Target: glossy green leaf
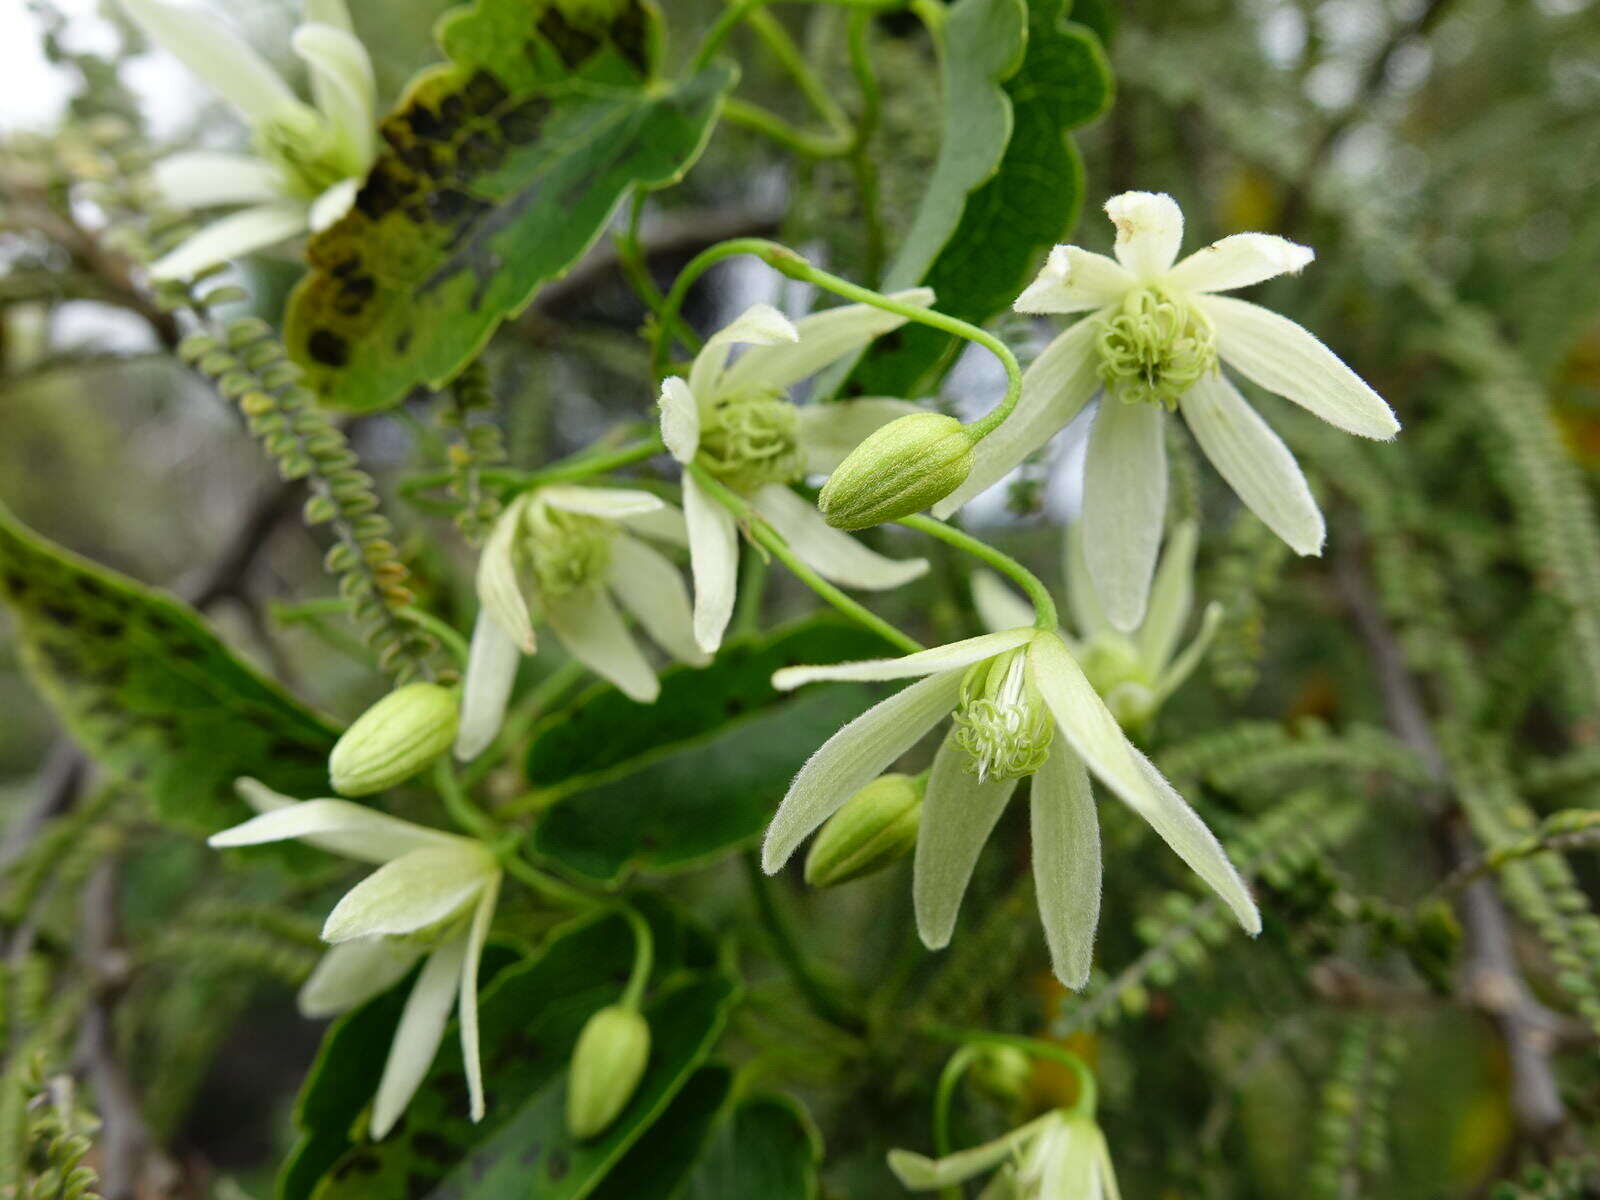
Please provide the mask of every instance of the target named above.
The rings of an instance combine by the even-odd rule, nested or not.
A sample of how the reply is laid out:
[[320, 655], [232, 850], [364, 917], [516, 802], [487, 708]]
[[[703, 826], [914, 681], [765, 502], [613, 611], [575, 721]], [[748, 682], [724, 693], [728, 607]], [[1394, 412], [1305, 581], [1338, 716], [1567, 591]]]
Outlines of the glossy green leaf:
[[500, 322], [524, 308], [540, 286], [564, 272], [598, 237], [621, 199], [634, 187], [656, 188], [676, 181], [699, 154], [735, 73], [722, 64], [670, 85], [655, 78], [660, 19], [649, 0], [583, 6], [548, 0], [482, 0], [445, 16], [438, 37], [451, 61], [423, 74], [380, 128], [386, 143], [349, 213], [307, 246], [312, 268], [292, 296], [285, 326], [287, 344], [326, 403], [353, 410], [393, 406], [419, 385], [440, 386], [474, 356]]
[[233, 792], [233, 780], [249, 774], [288, 794], [311, 795], [328, 790], [327, 757], [338, 731], [230, 651], [193, 610], [174, 598], [83, 559], [29, 531], [0, 506], [0, 597], [15, 616], [22, 656], [41, 694], [48, 700], [73, 738], [101, 767], [147, 793], [165, 820], [209, 833], [246, 817], [250, 810]]
[[781, 1095], [757, 1095], [740, 1102], [724, 1121], [696, 1167], [687, 1187], [679, 1195], [679, 1200], [724, 1200], [728, 1197], [760, 1197], [764, 1200], [813, 1200], [817, 1193], [817, 1174], [822, 1152], [821, 1140], [806, 1110], [796, 1099]]
[[[667, 1110], [604, 1179], [592, 1195], [593, 1200], [668, 1200], [682, 1195], [679, 1189], [702, 1156], [727, 1106], [733, 1083], [732, 1069], [717, 1063], [698, 1069]], [[766, 1197], [760, 1192], [728, 1194], [732, 1196]]]

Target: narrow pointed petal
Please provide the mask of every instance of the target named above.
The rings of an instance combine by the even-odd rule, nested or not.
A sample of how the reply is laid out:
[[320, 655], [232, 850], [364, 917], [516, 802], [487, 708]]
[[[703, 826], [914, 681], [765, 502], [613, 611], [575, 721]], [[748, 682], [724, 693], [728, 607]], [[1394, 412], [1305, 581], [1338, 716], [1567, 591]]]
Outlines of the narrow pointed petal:
[[1111, 198], [1105, 205], [1105, 211], [1116, 227], [1115, 254], [1118, 261], [1142, 281], [1155, 282], [1172, 267], [1181, 244], [1183, 229], [1183, 214], [1174, 200], [1166, 194], [1132, 191]]
[[465, 941], [465, 949], [460, 976], [458, 1013], [462, 1055], [468, 1086], [471, 1118], [474, 1122], [481, 1121], [486, 1110], [480, 1049], [478, 1002], [478, 981], [483, 949], [491, 926], [500, 885], [498, 874], [484, 890], [476, 908]]
[[1024, 373], [1020, 400], [1010, 416], [995, 430], [975, 444], [973, 467], [965, 483], [930, 509], [934, 516], [943, 520], [973, 498], [997, 484], [1070, 422], [1100, 387], [1093, 350], [1094, 328], [1092, 320], [1080, 320], [1053, 340]]
[[1196, 301], [1215, 324], [1218, 351], [1223, 361], [1260, 386], [1304, 407], [1317, 417], [1351, 434], [1381, 440], [1392, 440], [1401, 426], [1386, 402], [1315, 336], [1293, 321], [1263, 307], [1231, 297], [1205, 296]]
[[921, 824], [915, 848], [913, 875], [913, 904], [919, 936], [928, 949], [940, 949], [949, 944], [963, 897], [980, 854], [1016, 788], [1018, 779], [980, 781], [969, 768], [969, 759], [952, 732], [947, 734], [934, 758], [924, 798]]
[[530, 493], [524, 493], [510, 503], [498, 519], [480, 553], [476, 576], [476, 589], [481, 607], [523, 653], [534, 653], [536, 644], [531, 616], [519, 583], [515, 559], [516, 542], [521, 533]]
[[700, 434], [700, 416], [697, 400], [688, 383], [680, 377], [672, 376], [664, 380], [659, 400], [660, 424], [663, 442], [674, 459], [683, 464], [691, 462], [697, 453]]
[[1194, 292], [1221, 292], [1249, 286], [1287, 273], [1297, 274], [1316, 257], [1313, 250], [1278, 236], [1264, 233], [1240, 233], [1223, 238], [1193, 253], [1176, 265], [1166, 279], [1168, 284], [1177, 289]]
[[308, 210], [308, 226], [312, 232], [323, 232], [348, 213], [353, 206], [362, 182], [360, 178], [352, 177], [340, 181], [327, 188], [312, 201]]
[[305, 107], [271, 65], [241, 38], [203, 11], [158, 0], [121, 0], [124, 9], [152, 40], [175, 56], [214, 91], [235, 106], [250, 124], [262, 124], [287, 112], [305, 111]]
[[150, 266], [149, 271], [153, 279], [184, 279], [230, 260], [296, 236], [308, 228], [308, 210], [303, 202], [285, 200], [242, 210], [206, 225]]
[[694, 596], [694, 631], [696, 643], [707, 653], [716, 653], [731, 617], [736, 593], [738, 564], [738, 530], [732, 514], [705, 493], [691, 474], [685, 474], [683, 481], [684, 513], [687, 525]]
[[682, 510], [670, 504], [664, 504], [659, 510], [629, 515], [618, 518], [620, 523], [633, 531], [656, 540], [682, 548], [687, 548], [689, 544], [686, 520]]
[[1323, 518], [1301, 470], [1286, 445], [1225, 377], [1208, 377], [1198, 382], [1180, 399], [1180, 408], [1203, 452], [1248, 508], [1300, 555], [1320, 555], [1326, 534]]
[[798, 342], [800, 336], [794, 324], [778, 310], [764, 302], [752, 306], [708, 340], [693, 362], [688, 382], [689, 391], [702, 403], [711, 403], [738, 386], [729, 380], [730, 372], [725, 370], [730, 351], [737, 344], [764, 346], [791, 344]]
[[1059, 1114], [1052, 1111], [990, 1142], [934, 1160], [919, 1154], [899, 1149], [890, 1150], [888, 1157], [889, 1166], [903, 1186], [912, 1191], [930, 1191], [960, 1183], [999, 1166], [1024, 1144], [1036, 1136], [1047, 1123], [1059, 1119]]
[[631, 699], [644, 703], [654, 702], [659, 693], [659, 681], [609, 596], [597, 586], [544, 602], [545, 614], [551, 627], [574, 658], [617, 687]]
[[638, 539], [622, 534], [612, 541], [612, 563], [609, 585], [623, 608], [636, 619], [655, 643], [679, 661], [697, 666], [708, 664], [710, 657], [694, 639], [692, 608], [689, 592], [678, 569], [662, 554]]
[[920, 405], [904, 400], [884, 398], [863, 398], [854, 400], [805, 405], [797, 409], [798, 424], [797, 436], [807, 473], [830, 474], [866, 437], [892, 420], [925, 410]]
[[1067, 747], [1058, 744], [1033, 780], [1031, 794], [1032, 863], [1038, 907], [1055, 975], [1066, 987], [1077, 990], [1085, 986], [1090, 973], [1100, 906], [1102, 871], [1098, 821], [1087, 771], [1081, 760]]
[[1158, 678], [1154, 699], [1157, 705], [1161, 704], [1185, 682], [1202, 660], [1220, 625], [1224, 610], [1219, 602], [1211, 602], [1203, 612], [1200, 627], [1194, 639]]
[[1158, 672], [1171, 658], [1192, 607], [1194, 562], [1198, 541], [1198, 524], [1192, 520], [1183, 520], [1172, 529], [1158, 568], [1146, 617], [1136, 635], [1141, 661]]
[[374, 1100], [369, 1132], [373, 1140], [381, 1140], [390, 1132], [416, 1092], [433, 1061], [444, 1034], [465, 955], [465, 938], [455, 937], [440, 945], [429, 957], [405, 1005]]
[[1260, 932], [1261, 924], [1259, 912], [1247, 886], [1208, 827], [1151, 762], [1136, 750], [1130, 751], [1148, 786], [1136, 795], [1122, 796], [1172, 849], [1227, 905], [1246, 932], [1253, 936]]
[[665, 501], [651, 493], [635, 489], [580, 486], [554, 485], [539, 489], [537, 494], [539, 501], [564, 511], [614, 520], [657, 512], [668, 507]]
[[[784, 389], [868, 344], [871, 340], [904, 324], [905, 318], [867, 304], [841, 306], [803, 318], [793, 326], [797, 336], [793, 341], [759, 343], [746, 351], [722, 374], [719, 394], [758, 388]], [[930, 307], [935, 297], [931, 289], [917, 288], [891, 294], [891, 298], [918, 307]]]
[[1106, 615], [1085, 562], [1083, 524], [1081, 517], [1066, 527], [1063, 539], [1063, 571], [1067, 589], [1067, 602], [1080, 638], [1086, 641], [1113, 629]]
[[403, 978], [422, 955], [422, 949], [401, 939], [376, 937], [353, 940], [330, 947], [323, 955], [300, 990], [296, 1001], [300, 1013], [309, 1019], [323, 1019], [351, 1010], [385, 991]]
[[337, 133], [355, 163], [369, 161], [375, 149], [375, 106], [376, 88], [372, 65], [365, 49], [353, 33], [332, 25], [309, 23], [296, 28], [291, 40], [292, 49], [308, 66], [316, 106]]
[[1027, 643], [1036, 634], [1031, 625], [1032, 613], [1030, 608], [1028, 615], [1030, 626], [1013, 627], [898, 657], [818, 666], [802, 666], [783, 668], [773, 674], [772, 685], [779, 690], [791, 690], [815, 681], [887, 681], [962, 670], [971, 665]]
[[[423, 848], [449, 848], [467, 843], [453, 835], [417, 825], [346, 800], [326, 798], [309, 800], [270, 809], [236, 826], [213, 835], [207, 843], [214, 848], [234, 848], [297, 839], [339, 855], [361, 861], [384, 863]], [[260, 808], [281, 798], [258, 782], [248, 778], [237, 781], [236, 788], [254, 805]]]
[[478, 895], [496, 869], [492, 856], [480, 845], [457, 838], [461, 845], [420, 848], [385, 864], [345, 894], [328, 917], [321, 934], [323, 940], [336, 943], [373, 935], [404, 935], [424, 929], [455, 914]]
[[1128, 290], [1139, 282], [1130, 272], [1113, 259], [1070, 245], [1056, 245], [1037, 277], [1013, 304], [1013, 310], [1023, 313], [1048, 314], [1066, 314], [1099, 309], [1119, 302]]
[[1095, 1130], [1095, 1159], [1098, 1169], [1105, 1200], [1121, 1200], [1121, 1194], [1116, 1178], [1107, 1143], [1103, 1132], [1096, 1125]]
[[1102, 401], [1090, 431], [1083, 487], [1082, 533], [1085, 563], [1110, 624], [1119, 630], [1130, 633], [1143, 620], [1160, 543], [1167, 499], [1168, 479], [1164, 434], [1165, 412], [1161, 406], [1148, 403], [1123, 403], [1108, 397]]
[[796, 555], [825, 578], [844, 586], [867, 590], [891, 590], [922, 575], [928, 570], [927, 560], [919, 558], [902, 560], [890, 559], [871, 550], [851, 535], [829, 526], [818, 511], [789, 488], [778, 484], [769, 484], [759, 488], [751, 498], [752, 505], [785, 540]]
[[286, 184], [277, 168], [264, 160], [247, 155], [204, 151], [173, 153], [152, 166], [152, 180], [164, 199], [175, 207], [193, 209], [222, 205], [262, 203], [281, 198]]
[[1032, 606], [993, 572], [981, 568], [974, 571], [971, 580], [971, 588], [975, 607], [984, 626], [992, 632], [1030, 628], [1035, 620], [1035, 613]]
[[781, 868], [801, 842], [865, 785], [880, 775], [953, 708], [959, 697], [962, 672], [951, 671], [916, 682], [870, 709], [839, 730], [812, 755], [793, 780], [766, 833], [762, 856], [763, 869], [770, 874]]
[[499, 732], [514, 683], [521, 655], [521, 651], [486, 610], [480, 610], [474, 627], [463, 686], [459, 723], [454, 748], [455, 758], [464, 762], [473, 760], [488, 747]]

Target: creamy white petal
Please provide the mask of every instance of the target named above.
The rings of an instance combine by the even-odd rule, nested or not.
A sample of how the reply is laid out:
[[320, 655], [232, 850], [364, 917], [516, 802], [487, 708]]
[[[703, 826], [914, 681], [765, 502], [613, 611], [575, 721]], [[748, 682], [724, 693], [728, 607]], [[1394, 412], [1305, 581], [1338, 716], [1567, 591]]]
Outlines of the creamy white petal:
[[1158, 678], [1154, 696], [1155, 703], [1160, 704], [1181, 686], [1198, 666], [1215, 635], [1225, 611], [1219, 602], [1212, 602], [1207, 606], [1202, 615], [1200, 627], [1195, 637], [1183, 651]]
[[497, 874], [481, 895], [465, 939], [465, 951], [460, 974], [458, 1012], [462, 1057], [468, 1085], [471, 1118], [475, 1122], [480, 1121], [485, 1113], [484, 1085], [479, 1042], [478, 981], [483, 949], [491, 926], [500, 885], [500, 878]]
[[699, 405], [710, 405], [735, 388], [725, 368], [732, 348], [737, 344], [760, 346], [794, 344], [800, 336], [794, 324], [770, 304], [760, 303], [752, 306], [709, 339], [693, 361], [688, 386]]
[[927, 560], [919, 558], [901, 560], [891, 559], [872, 551], [851, 535], [828, 525], [818, 510], [786, 486], [771, 483], [758, 489], [750, 498], [751, 504], [785, 540], [796, 556], [824, 577], [843, 586], [868, 590], [892, 589], [923, 575], [928, 569]]
[[913, 904], [919, 936], [929, 949], [940, 949], [949, 944], [963, 897], [980, 854], [1017, 785], [1018, 779], [980, 781], [969, 768], [970, 760], [953, 731], [947, 734], [933, 761], [925, 793], [913, 864]]
[[1108, 1145], [1103, 1132], [1096, 1125], [1094, 1131], [1095, 1135], [1094, 1156], [1105, 1200], [1122, 1200], [1111, 1160]]
[[631, 699], [645, 703], [653, 702], [659, 694], [659, 681], [611, 599], [602, 588], [594, 587], [580, 590], [558, 598], [547, 598], [544, 605], [545, 614], [551, 627], [574, 658], [617, 687]]
[[663, 442], [674, 459], [683, 464], [691, 462], [697, 453], [700, 433], [700, 416], [698, 404], [689, 384], [679, 376], [672, 376], [664, 379], [659, 399], [660, 425]]
[[153, 183], [168, 203], [186, 209], [235, 204], [251, 204], [279, 199], [285, 191], [285, 181], [276, 166], [250, 155], [202, 151], [173, 154], [156, 162], [151, 171]]
[[1108, 397], [1102, 400], [1090, 431], [1085, 466], [1081, 520], [1085, 564], [1110, 625], [1124, 632], [1133, 631], [1143, 619], [1159, 548], [1167, 499], [1168, 479], [1164, 434], [1165, 410], [1155, 403], [1124, 403]]
[[1223, 238], [1195, 252], [1176, 264], [1167, 278], [1167, 283], [1177, 289], [1196, 292], [1219, 292], [1249, 286], [1286, 273], [1298, 273], [1316, 257], [1313, 250], [1278, 236], [1264, 233], [1240, 233]]
[[706, 494], [692, 475], [686, 473], [683, 480], [683, 502], [688, 535], [694, 596], [694, 630], [696, 643], [707, 653], [716, 653], [731, 617], [736, 593], [739, 549], [737, 525], [731, 513]]
[[1181, 244], [1183, 229], [1183, 215], [1177, 204], [1168, 194], [1130, 191], [1111, 198], [1103, 207], [1117, 229], [1114, 250], [1118, 261], [1143, 282], [1156, 282], [1172, 267]]
[[1083, 525], [1081, 517], [1066, 526], [1063, 538], [1063, 571], [1067, 593], [1066, 597], [1076, 629], [1081, 639], [1088, 641], [1101, 634], [1112, 631], [1084, 559], [1083, 536]]
[[308, 111], [270, 64], [243, 40], [204, 11], [191, 6], [171, 4], [163, 0], [122, 0], [123, 8], [153, 41], [180, 59], [188, 69], [239, 110], [254, 125], [285, 115]]
[[323, 1019], [351, 1010], [385, 991], [405, 976], [423, 953], [423, 948], [403, 939], [374, 937], [353, 940], [330, 947], [323, 955], [298, 993], [297, 1004], [300, 1013], [309, 1019]]
[[889, 1152], [888, 1164], [902, 1185], [912, 1191], [930, 1191], [960, 1183], [993, 1169], [1010, 1159], [1015, 1152], [1050, 1123], [1060, 1120], [1060, 1113], [1053, 1110], [993, 1141], [934, 1160], [909, 1151], [894, 1149]]
[[975, 607], [984, 626], [992, 632], [1030, 627], [1036, 618], [1033, 606], [991, 571], [980, 568], [973, 571], [971, 587]]
[[340, 181], [327, 188], [312, 201], [308, 210], [308, 226], [312, 232], [320, 232], [330, 227], [350, 211], [357, 197], [362, 180], [352, 177]]
[[[814, 666], [784, 667], [773, 674], [772, 683], [776, 689], [788, 691], [816, 681], [885, 681], [929, 675], [966, 668], [971, 665], [1027, 643], [1036, 633], [1030, 626], [1018, 628], [1013, 627], [898, 657]], [[1027, 620], [1033, 620], [1031, 609]]]
[[480, 609], [474, 627], [463, 685], [459, 722], [454, 747], [455, 758], [463, 762], [472, 760], [485, 750], [499, 732], [520, 661], [521, 651], [485, 609]]
[[[746, 351], [722, 374], [718, 395], [760, 388], [785, 388], [861, 348], [879, 335], [904, 325], [906, 318], [868, 304], [845, 305], [808, 316], [793, 325], [798, 337], [792, 341], [759, 343]], [[935, 296], [929, 288], [916, 288], [890, 294], [892, 299], [920, 308], [931, 307]]]
[[264, 810], [261, 814], [207, 839], [213, 848], [232, 848], [297, 839], [330, 852], [362, 861], [384, 863], [419, 849], [470, 845], [464, 839], [393, 817], [366, 806], [341, 799], [322, 798], [277, 805], [283, 798], [253, 779], [241, 778], [235, 788], [253, 806]]
[[636, 533], [682, 548], [687, 548], [689, 541], [684, 512], [671, 504], [664, 504], [659, 510], [628, 515], [618, 518], [619, 523]]
[[461, 845], [424, 847], [413, 851], [380, 867], [344, 895], [327, 918], [321, 935], [324, 941], [337, 942], [373, 935], [404, 935], [429, 927], [458, 912], [474, 899], [498, 869], [490, 852], [478, 844], [469, 842]]
[[1015, 311], [1025, 313], [1067, 314], [1097, 309], [1118, 303], [1137, 280], [1129, 271], [1113, 259], [1070, 245], [1057, 245], [1052, 250], [1043, 269], [1012, 305]]
[[1095, 332], [1092, 320], [1079, 320], [1054, 339], [1024, 373], [1021, 396], [1011, 415], [996, 429], [975, 445], [973, 467], [966, 481], [949, 496], [935, 504], [930, 512], [942, 520], [973, 498], [996, 484], [1069, 423], [1100, 387], [1093, 346]]
[[291, 38], [292, 49], [308, 65], [315, 104], [336, 132], [355, 161], [365, 163], [372, 157], [375, 147], [375, 83], [372, 65], [365, 49], [353, 33], [330, 24], [308, 23], [297, 28]]
[[962, 671], [951, 671], [918, 681], [870, 709], [839, 730], [812, 755], [793, 780], [766, 833], [762, 856], [763, 869], [770, 874], [782, 867], [800, 843], [860, 789], [879, 776], [953, 708], [959, 698]]
[[1038, 908], [1056, 977], [1070, 989], [1081, 989], [1089, 979], [1100, 906], [1102, 872], [1098, 820], [1087, 770], [1081, 760], [1067, 746], [1056, 744], [1044, 766], [1034, 776], [1031, 789], [1032, 864]]
[[637, 620], [656, 644], [679, 661], [698, 666], [707, 664], [711, 657], [695, 642], [691, 598], [678, 568], [666, 557], [642, 541], [620, 533], [612, 541], [609, 585], [622, 607]]
[[1355, 435], [1382, 440], [1392, 439], [1401, 426], [1386, 402], [1315, 336], [1293, 321], [1261, 306], [1231, 297], [1202, 296], [1196, 302], [1215, 324], [1218, 351], [1223, 361], [1260, 386], [1298, 404], [1326, 422]]
[[807, 473], [829, 474], [868, 436], [884, 425], [900, 417], [927, 410], [911, 401], [886, 398], [863, 398], [852, 400], [802, 406], [797, 409], [797, 439]]
[[209, 223], [151, 265], [149, 271], [153, 279], [183, 279], [256, 250], [284, 241], [308, 229], [309, 213], [303, 202], [285, 200], [242, 210]]
[[643, 490], [594, 486], [552, 485], [537, 489], [537, 500], [564, 511], [614, 520], [652, 513], [666, 508], [668, 504], [659, 497]]
[[1248, 888], [1229, 860], [1225, 851], [1206, 825], [1149, 760], [1136, 750], [1131, 750], [1134, 760], [1149, 785], [1135, 797], [1123, 797], [1151, 826], [1182, 860], [1211, 887], [1232, 911], [1242, 927], [1253, 936], [1261, 929], [1259, 912]]
[[1190, 613], [1193, 593], [1193, 570], [1198, 541], [1198, 523], [1188, 518], [1174, 526], [1167, 539], [1156, 575], [1146, 616], [1136, 635], [1141, 661], [1157, 671], [1170, 660]]
[[405, 1005], [374, 1100], [369, 1133], [375, 1141], [385, 1137], [405, 1110], [432, 1063], [442, 1039], [456, 992], [466, 948], [464, 937], [455, 937], [442, 944], [430, 955]]
[[517, 541], [522, 534], [524, 517], [532, 496], [524, 492], [508, 504], [492, 529], [480, 553], [475, 583], [480, 606], [524, 653], [534, 653], [536, 641], [530, 613], [519, 582], [515, 555]]
[[1324, 521], [1301, 470], [1286, 445], [1225, 377], [1207, 377], [1198, 382], [1179, 400], [1181, 410], [1202, 450], [1245, 505], [1299, 554], [1320, 555], [1325, 535]]

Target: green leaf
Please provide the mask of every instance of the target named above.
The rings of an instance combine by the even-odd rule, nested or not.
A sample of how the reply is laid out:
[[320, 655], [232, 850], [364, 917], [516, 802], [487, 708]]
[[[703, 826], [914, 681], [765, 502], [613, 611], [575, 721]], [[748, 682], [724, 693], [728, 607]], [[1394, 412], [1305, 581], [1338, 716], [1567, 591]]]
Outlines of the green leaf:
[[723, 1123], [678, 1200], [722, 1200], [726, 1197], [759, 1197], [763, 1200], [813, 1200], [817, 1192], [817, 1173], [822, 1151], [820, 1138], [803, 1104], [785, 1095], [758, 1095], [743, 1100]]
[[[594, 1200], [669, 1200], [681, 1195], [678, 1189], [698, 1161], [725, 1110], [732, 1088], [733, 1074], [730, 1068], [714, 1063], [697, 1071], [666, 1111], [609, 1174], [592, 1195]], [[727, 1196], [767, 1197], [761, 1192], [735, 1192]]]
[[15, 615], [22, 656], [35, 682], [78, 744], [105, 770], [147, 793], [165, 820], [211, 833], [250, 814], [232, 790], [233, 779], [248, 774], [289, 795], [313, 795], [328, 790], [327, 759], [338, 731], [230, 651], [193, 610], [176, 599], [85, 560], [32, 533], [0, 505], [0, 596]]
[[[1021, 67], [1003, 84], [1012, 108], [1012, 131], [997, 172], [966, 200], [959, 224], [920, 281], [936, 290], [940, 311], [980, 325], [1011, 305], [1049, 247], [1063, 239], [1075, 225], [1082, 205], [1084, 186], [1082, 161], [1069, 131], [1097, 117], [1108, 108], [1113, 90], [1110, 69], [1099, 40], [1089, 28], [1065, 19], [1066, 0], [1029, 0], [1027, 51]], [[893, 338], [879, 340], [849, 379], [851, 392], [913, 396], [927, 392], [963, 342], [925, 327], [908, 325]], [[902, 287], [920, 280], [896, 280]]]
[[719, 64], [671, 84], [655, 78], [660, 18], [649, 0], [618, 0], [610, 14], [568, 15], [552, 0], [479, 0], [442, 20], [438, 37], [451, 61], [422, 74], [381, 129], [386, 143], [348, 215], [308, 243], [311, 270], [294, 291], [286, 319], [286, 343], [326, 403], [359, 412], [393, 406], [419, 385], [441, 386], [475, 355], [501, 321], [525, 308], [541, 285], [564, 272], [598, 237], [621, 200], [633, 187], [656, 188], [677, 181], [699, 155], [735, 73]]

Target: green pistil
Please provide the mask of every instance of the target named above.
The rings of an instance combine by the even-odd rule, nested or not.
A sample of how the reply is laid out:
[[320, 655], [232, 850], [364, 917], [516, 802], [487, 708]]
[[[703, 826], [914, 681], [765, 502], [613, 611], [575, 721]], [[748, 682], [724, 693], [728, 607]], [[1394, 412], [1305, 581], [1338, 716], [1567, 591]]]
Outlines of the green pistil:
[[618, 530], [614, 523], [602, 518], [569, 512], [536, 502], [530, 509], [527, 522], [529, 558], [541, 593], [548, 598], [559, 598], [604, 580], [610, 565], [612, 540]]
[[772, 395], [757, 395], [723, 400], [713, 410], [700, 434], [699, 462], [718, 479], [736, 491], [747, 492], [769, 483], [793, 483], [804, 475], [797, 439], [798, 414], [792, 403]]
[[963, 681], [961, 700], [954, 714], [956, 744], [968, 755], [967, 768], [982, 781], [1017, 779], [1040, 770], [1048, 758], [1054, 731], [1053, 721], [1027, 671], [1024, 651], [1014, 651], [972, 666]]
[[1130, 291], [1118, 310], [1092, 318], [1097, 322], [1098, 374], [1109, 392], [1122, 401], [1162, 403], [1169, 411], [1175, 409], [1178, 399], [1202, 377], [1218, 369], [1214, 329], [1209, 319], [1193, 305], [1174, 299], [1156, 287]]

